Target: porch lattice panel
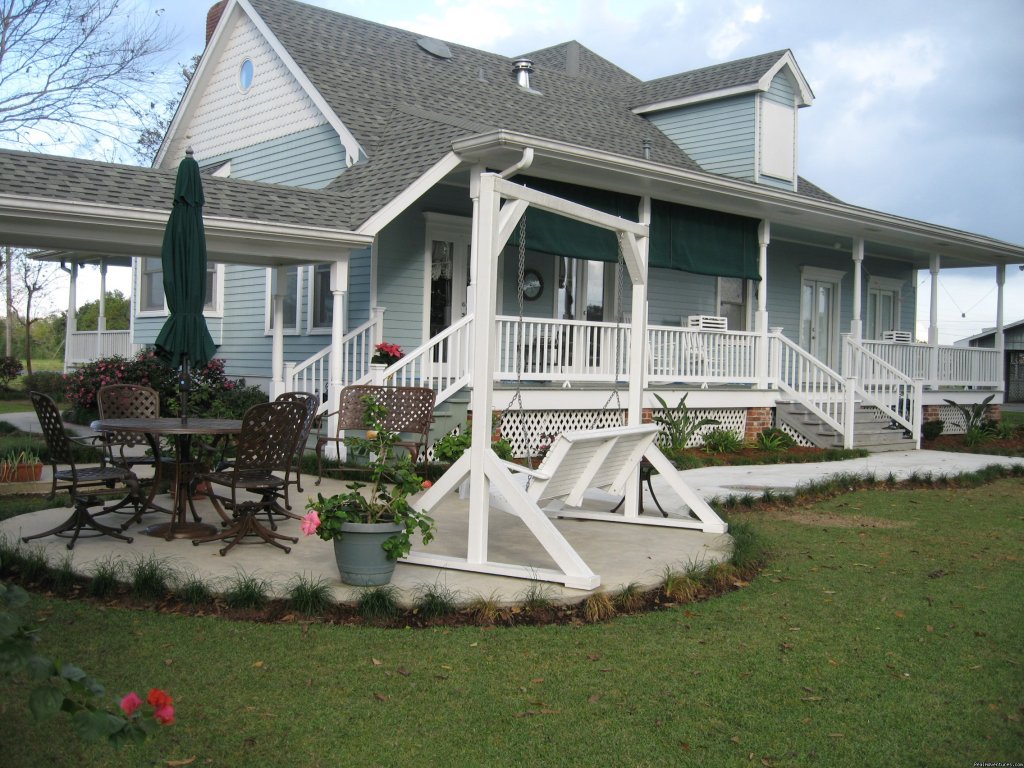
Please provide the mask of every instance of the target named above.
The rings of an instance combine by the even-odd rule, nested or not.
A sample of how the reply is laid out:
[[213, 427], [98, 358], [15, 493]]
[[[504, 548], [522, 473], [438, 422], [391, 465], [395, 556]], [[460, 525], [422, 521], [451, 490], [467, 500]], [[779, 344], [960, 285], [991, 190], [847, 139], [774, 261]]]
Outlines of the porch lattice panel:
[[777, 420], [775, 426], [783, 432], [793, 438], [798, 446], [805, 447], [813, 447], [813, 443], [812, 443], [787, 424], [786, 424]]
[[[724, 429], [736, 434], [742, 441], [745, 433], [746, 421], [746, 409], [696, 409], [692, 408], [687, 412], [693, 421], [699, 421], [705, 418], [715, 419], [721, 423], [717, 425], [706, 425], [695, 432], [687, 442], [686, 448], [699, 447], [703, 444], [704, 435], [713, 430]], [[663, 428], [658, 441], [663, 448], [668, 441]], [[652, 411], [652, 417], [658, 417], [664, 414], [666, 410], [658, 408]]]
[[966, 424], [962, 413], [957, 407], [947, 404], [943, 404], [939, 406], [939, 414], [938, 418], [944, 421], [943, 434], [964, 434], [966, 431]]
[[[569, 430], [586, 430], [622, 426], [625, 422], [625, 412], [614, 409], [566, 411], [560, 410], [508, 411], [503, 414], [500, 425], [501, 436], [510, 441], [515, 457], [539, 456], [541, 444], [549, 443], [552, 437]], [[729, 429], [742, 439], [746, 422], [746, 409], [690, 409], [689, 414], [695, 420], [711, 418], [721, 421], [719, 425], [703, 427], [690, 438], [687, 448], [703, 445], [703, 435], [716, 428]], [[655, 409], [652, 413], [659, 416], [663, 413], [662, 409]], [[666, 441], [663, 434], [659, 438], [659, 443], [663, 445]]]

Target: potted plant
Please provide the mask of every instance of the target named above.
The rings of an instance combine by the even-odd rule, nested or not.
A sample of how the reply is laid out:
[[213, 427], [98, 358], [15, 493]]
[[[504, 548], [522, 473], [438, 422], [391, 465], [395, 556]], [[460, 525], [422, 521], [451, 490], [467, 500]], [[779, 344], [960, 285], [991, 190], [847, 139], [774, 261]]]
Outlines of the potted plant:
[[11, 450], [0, 463], [0, 482], [25, 482], [38, 481], [41, 477], [43, 465], [37, 453], [29, 448], [19, 451]]
[[369, 482], [353, 481], [347, 485], [348, 491], [328, 497], [321, 495], [307, 504], [308, 512], [303, 519], [302, 530], [307, 535], [317, 534], [323, 540], [333, 542], [337, 564], [343, 582], [363, 587], [389, 583], [397, 560], [410, 552], [413, 533], [419, 532], [424, 544], [433, 538], [434, 522], [432, 518], [414, 508], [407, 499], [410, 495], [430, 486], [430, 482], [418, 477], [408, 453], [396, 459], [394, 445], [399, 436], [383, 427], [387, 410], [368, 395], [365, 399], [366, 437], [347, 437], [345, 445], [355, 453], [369, 456]]
[[386, 342], [382, 342], [375, 345], [374, 353], [371, 359], [371, 364], [389, 366], [401, 359], [405, 355], [399, 345]]

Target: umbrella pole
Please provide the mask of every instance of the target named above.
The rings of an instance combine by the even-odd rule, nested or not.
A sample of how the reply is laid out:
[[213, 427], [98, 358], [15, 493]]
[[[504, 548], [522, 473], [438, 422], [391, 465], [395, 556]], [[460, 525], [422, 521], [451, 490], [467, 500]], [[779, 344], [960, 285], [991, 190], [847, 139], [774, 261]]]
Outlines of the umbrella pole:
[[188, 419], [188, 395], [191, 379], [189, 369], [189, 359], [187, 354], [182, 354], [182, 363], [179, 376], [180, 406], [180, 413], [183, 423], [187, 423]]

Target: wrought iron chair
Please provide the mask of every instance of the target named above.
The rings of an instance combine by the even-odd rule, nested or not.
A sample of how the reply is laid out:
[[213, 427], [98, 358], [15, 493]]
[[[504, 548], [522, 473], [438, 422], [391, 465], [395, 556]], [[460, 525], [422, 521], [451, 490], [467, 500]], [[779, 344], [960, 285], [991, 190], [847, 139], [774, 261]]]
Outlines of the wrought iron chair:
[[[114, 466], [132, 470], [138, 466], [148, 466], [153, 468], [149, 497], [146, 504], [139, 502], [136, 506], [135, 514], [129, 524], [139, 517], [155, 495], [160, 483], [163, 465], [169, 463], [173, 465], [173, 458], [161, 456], [158, 443], [146, 434], [135, 432], [108, 431], [103, 434], [103, 442], [107, 450], [108, 461]], [[132, 384], [114, 384], [101, 387], [96, 394], [100, 419], [150, 419], [160, 417], [159, 393], [151, 387]], [[140, 452], [141, 448], [151, 448], [151, 455]]]
[[[71, 516], [61, 524], [47, 531], [22, 538], [23, 542], [51, 535], [72, 539], [66, 546], [70, 551], [85, 530], [93, 532], [88, 536], [108, 535], [131, 543], [134, 539], [121, 533], [131, 521], [117, 529], [98, 522], [97, 517], [137, 502], [139, 495], [139, 484], [134, 473], [123, 467], [110, 466], [90, 467], [79, 467], [76, 463], [71, 441], [66, 433], [60, 411], [48, 395], [31, 391], [30, 396], [46, 442], [53, 476], [49, 498], [53, 499], [57, 491], [68, 491], [74, 508]], [[83, 493], [83, 489], [100, 488], [114, 489], [119, 485], [124, 485], [128, 492], [124, 498], [94, 514], [89, 510], [104, 504], [103, 500], [89, 493]], [[67, 465], [67, 469], [58, 469], [58, 465]]]
[[[320, 400], [317, 395], [303, 392], [287, 392], [280, 394], [275, 400], [279, 402], [296, 402], [302, 405], [305, 410], [305, 417], [295, 448], [294, 455], [289, 467], [285, 469], [284, 510], [292, 510], [288, 493], [288, 485], [294, 485], [299, 493], [304, 492], [301, 483], [301, 463], [308, 439], [317, 415]], [[297, 515], [286, 513], [290, 517], [298, 519]]]
[[[223, 556], [237, 544], [266, 542], [290, 553], [290, 548], [280, 543], [282, 539], [296, 544], [299, 539], [278, 534], [258, 520], [259, 513], [272, 514], [285, 485], [285, 480], [274, 473], [290, 466], [306, 415], [306, 408], [300, 402], [279, 400], [253, 406], [246, 412], [235, 445], [235, 456], [231, 465], [222, 470], [202, 474], [198, 477], [211, 483], [209, 496], [221, 517], [228, 521], [227, 529], [215, 535], [193, 540], [194, 545], [217, 540], [228, 542], [219, 552]], [[258, 541], [245, 541], [253, 536]]]
[[326, 416], [337, 416], [337, 424], [334, 436], [319, 435], [315, 448], [317, 456], [318, 485], [323, 474], [322, 458], [324, 448], [330, 443], [343, 444], [346, 430], [366, 430], [366, 405], [363, 398], [370, 396], [386, 410], [383, 427], [393, 432], [409, 436], [411, 438], [397, 441], [395, 445], [408, 451], [414, 463], [426, 458], [430, 427], [432, 423], [436, 394], [430, 387], [390, 387], [366, 385], [350, 385], [343, 389], [340, 396], [339, 410]]

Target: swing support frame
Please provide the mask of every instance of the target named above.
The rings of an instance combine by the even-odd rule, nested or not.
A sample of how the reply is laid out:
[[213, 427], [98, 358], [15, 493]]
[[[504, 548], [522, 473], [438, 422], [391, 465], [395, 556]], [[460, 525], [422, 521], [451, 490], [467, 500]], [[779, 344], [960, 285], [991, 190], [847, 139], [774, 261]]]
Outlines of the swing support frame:
[[[599, 587], [600, 579], [582, 559], [507, 466], [491, 449], [491, 423], [487, 415], [493, 412], [493, 372], [496, 360], [497, 261], [501, 252], [529, 205], [612, 231], [619, 237], [622, 258], [632, 283], [630, 331], [632, 340], [646, 339], [647, 264], [650, 200], [644, 197], [639, 222], [630, 221], [514, 183], [495, 173], [480, 173], [473, 250], [475, 263], [472, 388], [471, 406], [473, 414], [471, 446], [417, 502], [422, 511], [431, 511], [468, 476], [470, 483], [468, 539], [465, 558], [414, 551], [403, 561], [417, 564], [563, 583], [567, 587], [589, 590]], [[554, 561], [558, 570], [491, 561], [488, 554], [489, 522], [492, 483]], [[631, 344], [627, 422], [629, 426], [641, 426], [644, 386], [644, 343]], [[619, 522], [653, 522], [640, 517], [638, 494], [627, 492], [624, 501], [624, 514], [613, 517]], [[690, 495], [706, 508], [700, 518], [709, 520], [705, 531], [723, 533], [726, 526], [694, 493]], [[629, 472], [626, 488], [635, 488], [639, 480], [639, 460]], [[656, 465], [663, 465], [661, 452], [652, 444]]]

